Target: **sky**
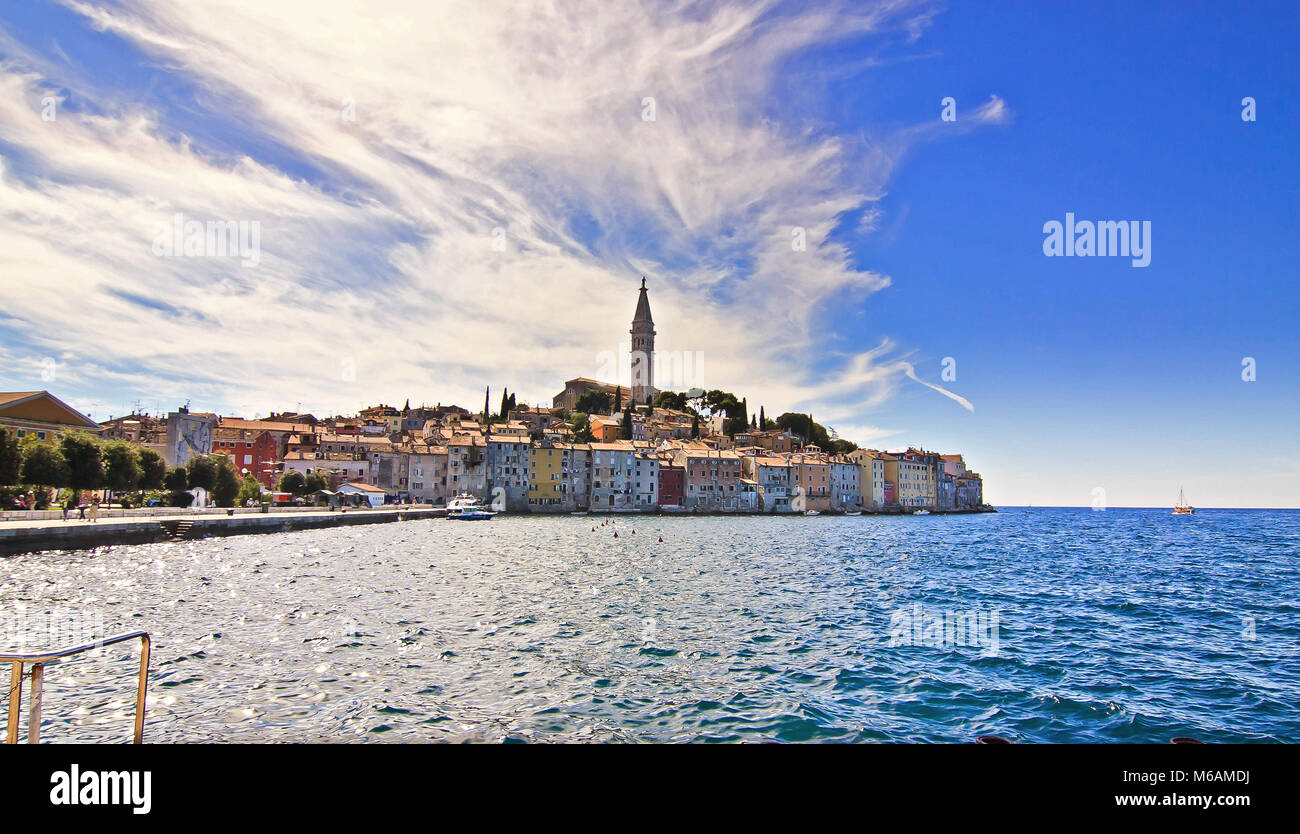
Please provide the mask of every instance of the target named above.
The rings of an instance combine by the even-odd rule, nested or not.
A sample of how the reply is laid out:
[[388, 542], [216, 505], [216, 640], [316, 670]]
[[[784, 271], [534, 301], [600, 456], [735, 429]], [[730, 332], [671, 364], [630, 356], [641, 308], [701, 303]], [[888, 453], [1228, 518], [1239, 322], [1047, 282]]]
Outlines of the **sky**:
[[[586, 0], [540, 4], [263, 0], [35, 0], [0, 5], [0, 390], [49, 390], [95, 418], [179, 407], [252, 417], [283, 409], [345, 414], [374, 403], [481, 403], [485, 385], [545, 405], [572, 376], [604, 377], [625, 348], [641, 275], [647, 278], [663, 364], [658, 386], [720, 388], [747, 397], [751, 412], [804, 411], [862, 446], [963, 452], [994, 505], [1171, 506], [1181, 486], [1197, 507], [1300, 507], [1300, 367], [1296, 57], [1300, 9], [1293, 4], [872, 2], [639, 3]], [[1044, 224], [1076, 220], [1150, 223], [1148, 266], [1127, 257], [1048, 257]], [[172, 246], [175, 218], [244, 225], [244, 254]]]

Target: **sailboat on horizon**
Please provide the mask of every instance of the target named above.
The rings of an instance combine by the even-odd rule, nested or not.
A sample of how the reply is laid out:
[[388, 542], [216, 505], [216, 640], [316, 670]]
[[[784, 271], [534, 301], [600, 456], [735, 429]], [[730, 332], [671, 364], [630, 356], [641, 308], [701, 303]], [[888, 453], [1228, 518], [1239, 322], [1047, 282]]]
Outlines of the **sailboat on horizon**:
[[1194, 514], [1195, 509], [1186, 503], [1183, 490], [1180, 486], [1179, 500], [1173, 509], [1173, 515], [1189, 515]]

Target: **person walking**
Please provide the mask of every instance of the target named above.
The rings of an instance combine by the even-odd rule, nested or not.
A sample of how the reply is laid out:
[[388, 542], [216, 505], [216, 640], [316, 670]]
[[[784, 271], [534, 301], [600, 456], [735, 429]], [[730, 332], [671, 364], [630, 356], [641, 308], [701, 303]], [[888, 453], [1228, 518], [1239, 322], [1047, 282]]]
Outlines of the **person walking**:
[[95, 496], [90, 506], [90, 522], [93, 523], [97, 522], [100, 507], [99, 506], [99, 498]]
[[63, 504], [62, 509], [62, 518], [65, 523], [68, 519], [69, 513], [73, 507], [74, 503], [74, 498], [70, 495]]

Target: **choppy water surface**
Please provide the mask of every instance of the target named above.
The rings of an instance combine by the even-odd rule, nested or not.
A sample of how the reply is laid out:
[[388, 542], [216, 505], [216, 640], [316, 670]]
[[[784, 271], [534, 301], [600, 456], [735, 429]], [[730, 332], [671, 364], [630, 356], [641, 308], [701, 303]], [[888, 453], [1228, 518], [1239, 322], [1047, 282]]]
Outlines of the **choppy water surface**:
[[[1300, 740], [1300, 512], [1206, 510], [1184, 519], [1160, 510], [1007, 510], [997, 515], [917, 518], [621, 518], [607, 528], [591, 517], [503, 517], [480, 524], [430, 521], [0, 558], [0, 605], [98, 612], [108, 632], [147, 628], [155, 636], [147, 741], [967, 741], [988, 732], [1026, 741], [1164, 741], [1181, 734], [1212, 740]], [[119, 741], [129, 738], [134, 650], [120, 646], [48, 669], [43, 738], [50, 741]], [[942, 633], [899, 625], [919, 604], [924, 615], [998, 614], [998, 646], [936, 645]]]

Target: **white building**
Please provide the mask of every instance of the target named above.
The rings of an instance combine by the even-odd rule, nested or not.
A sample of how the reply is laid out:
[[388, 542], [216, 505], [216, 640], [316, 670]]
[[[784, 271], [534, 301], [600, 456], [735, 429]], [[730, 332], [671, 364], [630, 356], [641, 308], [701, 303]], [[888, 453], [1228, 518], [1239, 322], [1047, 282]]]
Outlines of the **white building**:
[[609, 509], [630, 509], [636, 507], [636, 494], [635, 481], [637, 457], [635, 449], [630, 441], [617, 441], [608, 443], [591, 443], [590, 492], [590, 506], [592, 510]]
[[829, 471], [831, 482], [831, 506], [835, 509], [855, 510], [861, 507], [863, 503], [860, 485], [860, 470], [857, 464], [847, 459], [831, 459], [829, 466]]

